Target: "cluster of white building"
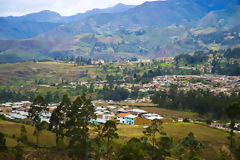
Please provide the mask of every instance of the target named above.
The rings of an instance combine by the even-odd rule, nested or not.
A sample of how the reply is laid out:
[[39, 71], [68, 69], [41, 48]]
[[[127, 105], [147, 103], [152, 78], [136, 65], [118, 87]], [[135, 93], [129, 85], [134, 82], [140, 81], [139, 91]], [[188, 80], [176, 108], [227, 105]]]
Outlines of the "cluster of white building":
[[121, 107], [113, 105], [108, 105], [110, 106], [102, 107], [96, 107], [95, 109], [96, 119], [91, 120], [92, 123], [97, 124], [103, 124], [107, 122], [105, 121], [112, 120], [113, 120], [120, 124], [135, 125], [136, 118], [149, 120], [159, 119], [163, 119], [163, 117], [158, 114], [152, 113], [148, 113], [147, 111], [140, 109], [136, 109], [125, 106]]
[[[96, 116], [96, 119], [92, 119], [91, 122], [95, 124], [103, 124], [107, 122], [105, 121], [112, 120], [113, 120], [120, 124], [136, 125], [135, 124], [135, 120], [138, 118], [149, 120], [159, 119], [163, 119], [163, 117], [158, 114], [152, 113], [148, 113], [147, 111], [140, 109], [131, 108], [127, 106], [119, 107], [121, 106], [113, 105], [109, 105], [105, 106], [96, 106], [94, 111]], [[27, 119], [28, 117], [28, 110], [29, 110], [32, 103], [28, 101], [23, 101], [19, 102], [15, 102], [13, 103], [9, 102], [1, 104], [0, 105], [0, 114], [2, 114], [6, 117], [10, 119]], [[49, 111], [42, 114], [41, 121], [45, 121], [49, 123], [52, 111], [56, 108], [58, 104], [53, 104], [48, 106]]]
[[[28, 101], [22, 101], [20, 102], [9, 102], [1, 104], [0, 105], [0, 114], [3, 114], [6, 118], [13, 119], [27, 119], [28, 117], [28, 111], [32, 103]], [[49, 111], [42, 114], [41, 121], [45, 121], [49, 123], [49, 122], [51, 115], [51, 111], [55, 109], [57, 105], [58, 104], [53, 104], [48, 106]]]

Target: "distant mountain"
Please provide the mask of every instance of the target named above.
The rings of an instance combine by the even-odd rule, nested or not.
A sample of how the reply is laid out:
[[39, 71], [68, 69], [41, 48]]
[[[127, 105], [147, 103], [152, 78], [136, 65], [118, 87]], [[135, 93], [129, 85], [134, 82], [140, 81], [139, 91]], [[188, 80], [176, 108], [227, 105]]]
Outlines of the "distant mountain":
[[120, 3], [112, 7], [103, 9], [95, 9], [88, 11], [84, 13], [80, 13], [75, 15], [63, 18], [63, 21], [66, 22], [71, 22], [78, 21], [90, 16], [102, 13], [117, 13], [124, 12], [136, 6], [134, 5], [127, 5]]
[[47, 10], [43, 10], [45, 11], [42, 11], [34, 13], [28, 14], [23, 16], [13, 17], [15, 16], [3, 17], [3, 19], [8, 20], [16, 21], [20, 21], [37, 22], [43, 22], [58, 23], [62, 23], [62, 16], [58, 13], [51, 11]]
[[[0, 18], [0, 39], [13, 39], [0, 41], [0, 63], [13, 62], [36, 59], [54, 58], [61, 56], [82, 56], [109, 59], [113, 59], [116, 57], [130, 57], [135, 56], [141, 58], [153, 58], [165, 56], [172, 56], [184, 53], [190, 53], [198, 50], [202, 50], [206, 51], [224, 49], [240, 44], [240, 23], [239, 19], [240, 11], [240, 0], [210, 0], [169, 0], [167, 1], [162, 1], [146, 2], [138, 6], [130, 6], [119, 4], [111, 8], [103, 9], [95, 9], [82, 14], [66, 17], [61, 16], [57, 13], [49, 11], [45, 11], [16, 18], [11, 17], [5, 18]], [[14, 39], [30, 38], [26, 40], [14, 40]]]
[[50, 49], [54, 44], [54, 42], [52, 41], [43, 41], [31, 39], [27, 40], [0, 40], [0, 63], [13, 63], [17, 62], [30, 61], [34, 59], [39, 59], [50, 58], [50, 56], [47, 56], [47, 54]]
[[213, 11], [210, 12], [199, 21], [198, 25], [202, 27], [233, 27], [240, 24], [240, 6], [234, 6], [229, 8], [221, 10]]
[[210, 12], [216, 9], [218, 10], [223, 9], [234, 6], [240, 3], [238, 0], [234, 0], [230, 1], [226, 0], [222, 0], [221, 3], [217, 0], [211, 0], [209, 3], [209, 0], [170, 0], [166, 1], [162, 1], [146, 2], [141, 5], [135, 7], [128, 10], [124, 12], [118, 13], [111, 13], [97, 14], [86, 18], [80, 21], [74, 22], [70, 24], [62, 25], [47, 33], [38, 37], [45, 39], [59, 38], [68, 37], [84, 33], [111, 33], [119, 30], [122, 28], [134, 28], [148, 26], [153, 26], [166, 27], [172, 25], [182, 25], [186, 27], [194, 27], [198, 22], [201, 19]]
[[126, 11], [131, 8], [135, 7], [135, 5], [127, 5], [119, 3], [119, 4], [116, 5], [112, 7], [101, 9], [97, 9], [90, 10], [84, 13], [79, 13], [75, 15], [69, 16], [61, 16], [59, 13], [47, 10], [42, 11], [34, 13], [32, 13], [22, 16], [16, 16], [2, 17], [3, 19], [8, 20], [21, 21], [40, 22], [60, 23], [68, 23], [81, 20], [85, 18], [96, 14], [103, 13], [118, 13]]
[[20, 16], [16, 17], [12, 16], [6, 17], [0, 17], [0, 40], [9, 39], [23, 39], [36, 37], [38, 35], [49, 31], [54, 29], [54, 28], [58, 26], [62, 27], [61, 23], [62, 24], [78, 21], [93, 15], [103, 13], [118, 13], [123, 12], [131, 8], [135, 7], [134, 5], [130, 5], [118, 4], [114, 6], [109, 8], [101, 9], [95, 9], [88, 11], [84, 13], [80, 13], [72, 16], [62, 16], [58, 13], [47, 10], [35, 13], [28, 14], [24, 16]]
[[46, 32], [53, 29], [54, 28], [60, 24], [56, 23], [40, 22], [21, 21], [15, 20], [8, 20], [1, 18], [0, 19], [0, 40], [9, 39], [25, 39], [34, 37], [38, 35]]

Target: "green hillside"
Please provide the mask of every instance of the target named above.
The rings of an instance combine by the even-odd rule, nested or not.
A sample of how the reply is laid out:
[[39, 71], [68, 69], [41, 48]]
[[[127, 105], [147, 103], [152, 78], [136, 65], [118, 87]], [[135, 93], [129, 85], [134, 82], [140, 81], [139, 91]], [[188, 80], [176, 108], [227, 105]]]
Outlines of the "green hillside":
[[[163, 124], [164, 130], [168, 136], [172, 137], [176, 143], [180, 142], [189, 132], [193, 132], [197, 139], [205, 144], [205, 148], [198, 153], [198, 156], [202, 159], [214, 160], [220, 156], [220, 151], [222, 150], [225, 152], [230, 152], [228, 147], [229, 145], [228, 134], [224, 131], [216, 129], [203, 125], [199, 124], [185, 123], [167, 123]], [[44, 147], [46, 149], [36, 149], [31, 147], [31, 145], [27, 147], [26, 145], [23, 149], [24, 153], [32, 153], [29, 151], [33, 151], [32, 156], [34, 156], [33, 152], [42, 152], [48, 155], [54, 155], [58, 157], [58, 159], [67, 159], [66, 152], [62, 151], [62, 155], [52, 148], [55, 146], [55, 135], [49, 131], [44, 130], [40, 135], [39, 139], [40, 147]], [[140, 138], [144, 134], [141, 132], [145, 129], [141, 128], [144, 126], [137, 126], [117, 125], [118, 129], [119, 139], [116, 139], [114, 143], [115, 143], [116, 149], [119, 148], [116, 146], [124, 144], [132, 137], [136, 137]], [[22, 124], [18, 123], [4, 121], [0, 120], [0, 126], [1, 132], [7, 135], [7, 147], [13, 147], [17, 145], [17, 139], [20, 135], [20, 129]], [[33, 132], [34, 128], [31, 126], [25, 125], [27, 133], [29, 144], [35, 145], [36, 141], [36, 137], [33, 136]], [[172, 158], [177, 157], [177, 148], [172, 150]], [[8, 157], [12, 156], [11, 154], [7, 154]], [[35, 156], [35, 158], [40, 159], [40, 158]], [[63, 157], [59, 157], [60, 154]], [[40, 156], [43, 158], [45, 156]]]

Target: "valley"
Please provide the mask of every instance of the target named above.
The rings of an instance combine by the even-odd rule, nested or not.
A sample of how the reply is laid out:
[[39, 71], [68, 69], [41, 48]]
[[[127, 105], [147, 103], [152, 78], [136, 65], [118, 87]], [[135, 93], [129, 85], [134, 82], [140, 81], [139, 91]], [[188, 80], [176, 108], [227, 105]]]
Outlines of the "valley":
[[66, 160], [219, 160], [240, 160], [240, 18], [240, 0], [158, 0], [142, 2], [133, 1], [129, 2], [121, 0], [113, 1], [96, 0], [80, 1], [71, 0], [67, 1], [60, 0], [23, 2], [10, 3], [4, 0], [0, 6], [0, 160], [49, 160], [53, 159]]

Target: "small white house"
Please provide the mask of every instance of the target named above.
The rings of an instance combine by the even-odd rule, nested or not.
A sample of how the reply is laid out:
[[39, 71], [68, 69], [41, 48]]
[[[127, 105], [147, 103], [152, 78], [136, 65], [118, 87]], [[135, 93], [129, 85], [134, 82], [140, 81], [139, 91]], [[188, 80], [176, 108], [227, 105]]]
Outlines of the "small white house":
[[163, 117], [158, 114], [150, 113], [146, 113], [148, 114], [144, 114], [143, 117], [146, 119], [150, 120], [159, 119], [163, 119]]
[[117, 116], [117, 122], [118, 120], [120, 124], [125, 124], [126, 118], [124, 118], [128, 115], [130, 115], [130, 113], [119, 113]]

